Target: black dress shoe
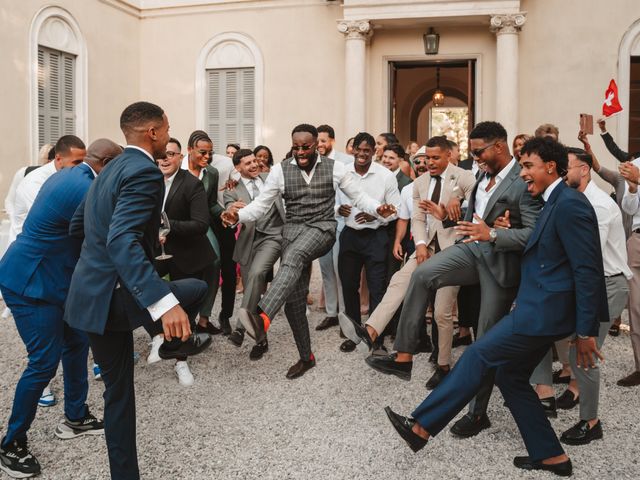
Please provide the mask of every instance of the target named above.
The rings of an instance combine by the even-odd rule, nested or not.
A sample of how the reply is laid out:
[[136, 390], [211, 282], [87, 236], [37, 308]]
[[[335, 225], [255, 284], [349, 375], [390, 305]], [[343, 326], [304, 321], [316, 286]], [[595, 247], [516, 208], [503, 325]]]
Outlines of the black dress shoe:
[[388, 406], [384, 409], [391, 423], [401, 437], [409, 446], [413, 452], [417, 452], [423, 448], [427, 444], [427, 440], [414, 433], [412, 429], [416, 422], [412, 419], [399, 415], [392, 411]]
[[338, 319], [338, 317], [326, 317], [316, 326], [315, 331], [320, 331], [325, 330], [334, 326], [336, 326], [339, 324]]
[[312, 355], [310, 360], [306, 361], [300, 360], [295, 364], [291, 367], [289, 369], [286, 375], [286, 379], [293, 379], [298, 378], [305, 374], [309, 369], [313, 368], [316, 364], [315, 357]]
[[555, 397], [546, 397], [548, 398], [539, 399], [543, 407], [545, 415], [549, 418], [557, 418], [557, 412], [556, 401]]
[[569, 384], [571, 379], [570, 375], [561, 376], [562, 370], [558, 370], [554, 372], [553, 373], [552, 377], [553, 381], [553, 384]]
[[227, 336], [231, 334], [232, 333], [232, 329], [230, 325], [230, 320], [227, 318], [223, 317], [219, 317], [219, 321], [222, 331], [223, 335]]
[[603, 438], [603, 433], [601, 423], [599, 420], [591, 429], [587, 421], [582, 420], [566, 431], [561, 435], [560, 442], [571, 445], [584, 445], [590, 443], [591, 441]]
[[260, 344], [256, 344], [252, 349], [249, 356], [250, 360], [259, 360], [268, 350], [268, 341], [265, 340], [264, 342]]
[[579, 396], [575, 396], [571, 390], [567, 388], [561, 396], [556, 399], [556, 404], [557, 408], [566, 410], [574, 408], [579, 402]]
[[245, 329], [247, 335], [254, 339], [256, 343], [262, 343], [266, 338], [266, 332], [264, 326], [264, 322], [261, 316], [253, 313], [244, 308], [240, 308], [238, 311], [238, 317], [242, 325]]
[[356, 348], [356, 343], [349, 339], [346, 339], [340, 346], [340, 351], [345, 352], [353, 352]]
[[619, 386], [628, 387], [640, 385], [640, 371], [636, 371], [625, 377], [617, 381], [616, 384]]
[[366, 363], [372, 368], [382, 373], [394, 375], [404, 380], [410, 380], [413, 362], [395, 362], [396, 354], [392, 354], [385, 356], [370, 356], [365, 359]]
[[242, 344], [244, 339], [244, 331], [240, 329], [236, 329], [228, 336], [228, 340], [234, 345], [239, 348]]
[[459, 437], [466, 438], [474, 436], [481, 432], [483, 430], [489, 428], [491, 424], [486, 414], [480, 416], [476, 416], [468, 413], [454, 423], [450, 430], [453, 434]]
[[187, 341], [177, 344], [174, 342], [169, 342], [165, 341], [159, 348], [158, 355], [163, 359], [169, 359], [189, 357], [196, 355], [200, 353], [210, 346], [212, 339], [210, 335], [206, 333], [194, 333]]
[[463, 335], [465, 336], [460, 336], [459, 334], [455, 334], [453, 338], [452, 344], [452, 348], [456, 348], [462, 346], [467, 346], [474, 342], [473, 341], [471, 334]]
[[542, 470], [551, 472], [559, 476], [572, 476], [572, 464], [570, 459], [564, 462], [556, 464], [546, 464], [537, 461], [535, 462], [531, 460], [529, 456], [519, 456], [514, 458], [514, 465], [518, 468], [529, 470]]
[[428, 390], [432, 390], [438, 386], [439, 384], [450, 371], [449, 369], [445, 370], [437, 366], [434, 373], [431, 377], [426, 383], [426, 387]]
[[[353, 343], [354, 347], [361, 342], [364, 342], [368, 347], [370, 351], [373, 347], [373, 342], [366, 328], [345, 314], [341, 314], [339, 317], [339, 321], [341, 329], [341, 333]], [[345, 351], [353, 351], [351, 350], [342, 350]]]
[[206, 325], [207, 326], [201, 326], [200, 324], [196, 324], [196, 328], [195, 329], [196, 333], [207, 333], [210, 335], [218, 335], [222, 333], [223, 331], [219, 328], [215, 327], [209, 320]]

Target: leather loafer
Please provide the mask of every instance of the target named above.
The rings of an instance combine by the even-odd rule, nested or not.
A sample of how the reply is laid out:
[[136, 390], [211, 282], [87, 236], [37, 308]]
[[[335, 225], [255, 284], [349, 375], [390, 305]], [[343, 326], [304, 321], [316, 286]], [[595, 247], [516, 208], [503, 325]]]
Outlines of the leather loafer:
[[558, 370], [558, 371], [553, 372], [552, 378], [553, 382], [553, 384], [569, 384], [571, 379], [570, 375], [561, 376], [562, 372], [562, 370]]
[[349, 339], [347, 339], [339, 347], [342, 352], [353, 352], [356, 348], [356, 343]]
[[[345, 314], [340, 314], [338, 318], [340, 323], [341, 331], [354, 345], [364, 342], [370, 351], [373, 347], [373, 342], [366, 328]], [[346, 351], [352, 351], [351, 349]]]
[[264, 322], [261, 316], [253, 313], [244, 308], [240, 308], [238, 311], [238, 317], [245, 330], [247, 335], [253, 339], [254, 339], [257, 344], [264, 342], [266, 339], [266, 332], [264, 326]]
[[557, 412], [556, 401], [555, 397], [546, 397], [548, 398], [539, 399], [543, 407], [545, 415], [549, 418], [557, 418]]
[[451, 370], [445, 370], [437, 366], [434, 373], [431, 377], [426, 383], [426, 387], [428, 390], [432, 390], [438, 386], [439, 384], [450, 371]]
[[310, 360], [306, 361], [300, 359], [297, 363], [290, 367], [286, 375], [286, 379], [293, 379], [298, 378], [305, 374], [305, 373], [316, 365], [315, 357], [312, 355]]
[[336, 326], [339, 324], [338, 319], [338, 317], [326, 317], [316, 326], [315, 331], [320, 331], [325, 330], [334, 326]]
[[372, 368], [382, 373], [394, 375], [403, 380], [410, 380], [413, 362], [395, 362], [396, 354], [392, 354], [385, 356], [370, 356], [365, 359], [366, 363]]
[[561, 442], [569, 445], [584, 445], [590, 443], [591, 441], [603, 438], [603, 433], [601, 423], [599, 420], [591, 429], [587, 421], [582, 420], [563, 433], [560, 439]]
[[196, 333], [207, 333], [211, 335], [218, 335], [222, 333], [222, 329], [215, 327], [209, 320], [206, 325], [207, 326], [201, 326], [200, 324], [196, 324], [196, 325], [195, 329]]
[[474, 436], [478, 434], [483, 430], [488, 428], [492, 425], [486, 414], [479, 416], [480, 417], [468, 413], [454, 423], [450, 430], [452, 434], [462, 438], [466, 438]]
[[230, 335], [232, 332], [229, 319], [224, 317], [219, 317], [219, 320], [220, 326], [222, 330], [223, 335], [226, 336]]
[[252, 349], [249, 356], [250, 360], [259, 360], [268, 350], [268, 341], [265, 340], [263, 343], [255, 345]]
[[564, 462], [556, 464], [546, 464], [537, 461], [535, 462], [531, 460], [529, 456], [519, 456], [514, 458], [514, 465], [518, 468], [529, 470], [539, 470], [548, 471], [560, 476], [572, 476], [572, 464], [570, 459]]
[[160, 347], [157, 354], [163, 359], [169, 359], [189, 357], [196, 355], [200, 353], [210, 346], [212, 339], [210, 335], [206, 333], [194, 333], [186, 342], [180, 342], [179, 346], [174, 347], [173, 342], [164, 342]]
[[399, 415], [392, 411], [388, 406], [384, 409], [390, 422], [402, 438], [406, 442], [413, 452], [417, 452], [422, 449], [426, 445], [428, 441], [413, 432], [412, 428], [416, 424], [415, 420]]
[[617, 383], [618, 386], [628, 387], [640, 385], [640, 371], [636, 371], [631, 374], [619, 380]]
[[556, 399], [556, 404], [557, 408], [566, 410], [574, 408], [579, 402], [579, 396], [575, 396], [571, 390], [567, 388], [561, 396]]
[[228, 337], [228, 340], [234, 345], [239, 348], [242, 344], [244, 339], [244, 330], [239, 329], [235, 329]]
[[455, 334], [452, 341], [452, 348], [456, 348], [460, 346], [467, 346], [471, 344], [473, 342], [471, 334], [460, 336], [459, 334]]

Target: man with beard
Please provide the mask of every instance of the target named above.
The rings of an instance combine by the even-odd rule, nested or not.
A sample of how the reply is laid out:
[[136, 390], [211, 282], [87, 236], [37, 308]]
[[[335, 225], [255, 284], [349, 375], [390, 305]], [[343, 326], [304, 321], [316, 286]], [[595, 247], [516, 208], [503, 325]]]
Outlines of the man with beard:
[[257, 315], [243, 308], [239, 309], [239, 318], [247, 333], [258, 343], [263, 342], [272, 320], [283, 305], [297, 345], [300, 360], [289, 369], [286, 376], [290, 379], [298, 378], [315, 365], [315, 358], [311, 350], [306, 304], [312, 261], [328, 252], [335, 242], [336, 221], [334, 208], [336, 190], [340, 189], [352, 200], [355, 206], [371, 216], [386, 218], [396, 212], [392, 205], [383, 205], [367, 196], [348, 174], [344, 165], [317, 154], [318, 131], [313, 125], [302, 124], [295, 127], [292, 132], [292, 159], [287, 159], [273, 167], [260, 194], [248, 206], [234, 205], [223, 214], [223, 220], [229, 224], [252, 222], [262, 217], [271, 207], [280, 194], [284, 200], [286, 215], [283, 231], [282, 257], [279, 269], [271, 285], [259, 303]]

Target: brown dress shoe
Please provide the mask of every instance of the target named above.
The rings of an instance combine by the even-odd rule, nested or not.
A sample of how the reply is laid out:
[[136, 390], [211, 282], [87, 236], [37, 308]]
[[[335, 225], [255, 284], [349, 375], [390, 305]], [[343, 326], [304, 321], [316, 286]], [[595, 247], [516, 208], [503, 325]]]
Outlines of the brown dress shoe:
[[286, 375], [286, 378], [291, 379], [299, 378], [316, 365], [315, 357], [312, 355], [309, 361], [299, 360], [297, 363], [290, 367]]
[[626, 387], [636, 386], [640, 385], [640, 371], [636, 371], [625, 377], [623, 378], [618, 381], [616, 385]]

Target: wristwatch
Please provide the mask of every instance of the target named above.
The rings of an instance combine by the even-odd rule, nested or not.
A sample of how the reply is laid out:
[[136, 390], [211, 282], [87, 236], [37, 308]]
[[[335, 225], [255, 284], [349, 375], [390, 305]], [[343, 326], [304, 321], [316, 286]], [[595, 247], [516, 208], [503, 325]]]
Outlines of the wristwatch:
[[489, 240], [491, 243], [495, 243], [497, 238], [497, 232], [495, 228], [491, 228], [489, 232]]

